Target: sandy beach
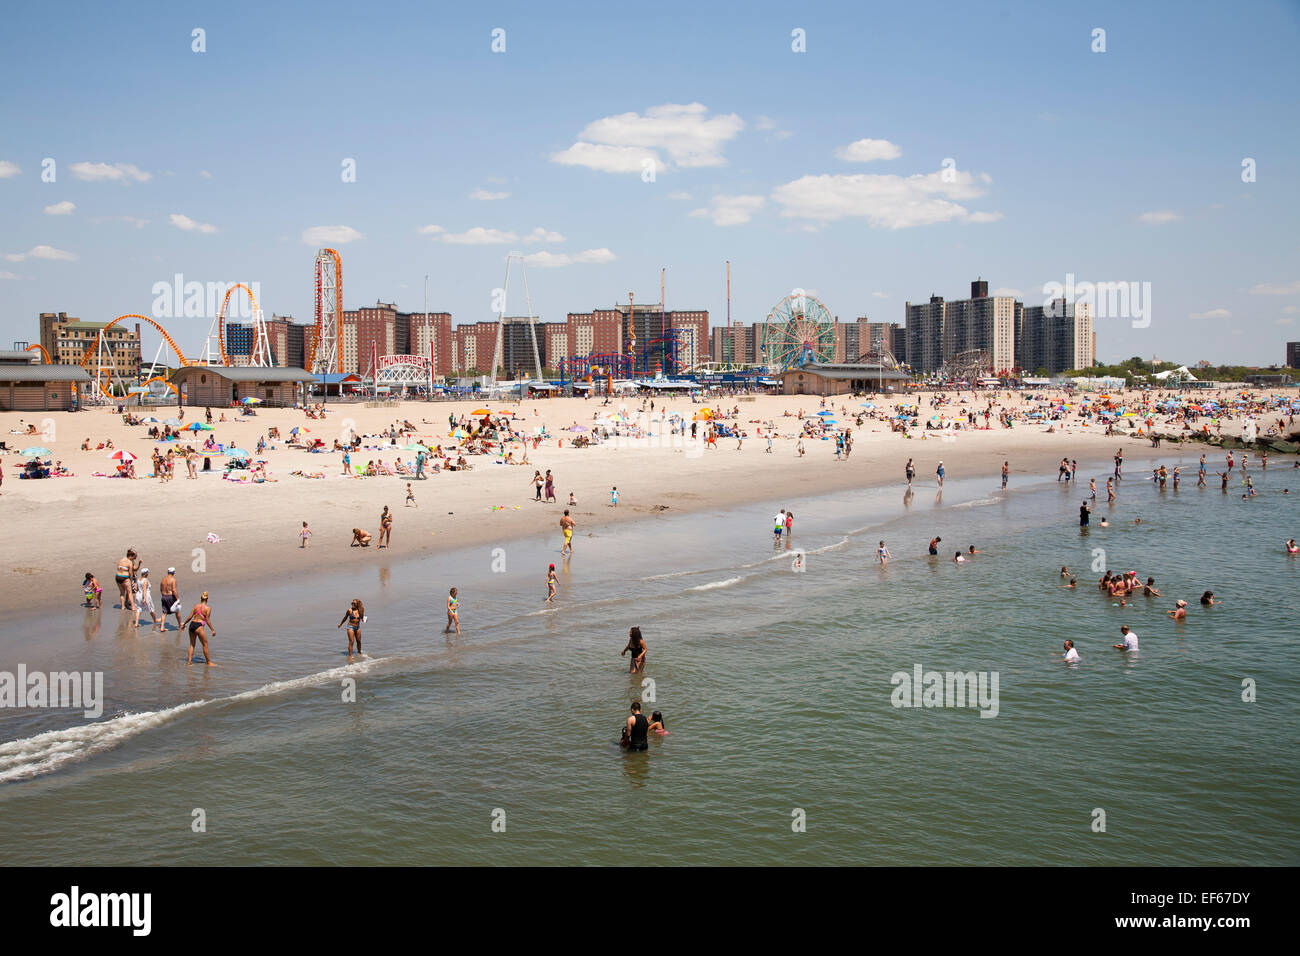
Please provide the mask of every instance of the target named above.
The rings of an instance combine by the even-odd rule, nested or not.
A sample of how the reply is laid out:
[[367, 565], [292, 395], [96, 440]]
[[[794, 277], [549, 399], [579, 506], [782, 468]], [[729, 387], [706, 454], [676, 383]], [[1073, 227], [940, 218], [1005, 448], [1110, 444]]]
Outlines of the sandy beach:
[[[904, 462], [915, 459], [917, 488], [933, 487], [940, 459], [950, 479], [986, 475], [996, 482], [1003, 460], [1009, 461], [1011, 486], [1020, 475], [1054, 474], [1061, 457], [1108, 460], [1121, 445], [1135, 457], [1151, 447], [1145, 437], [1105, 436], [1105, 427], [1067, 414], [1064, 421], [1018, 421], [1013, 428], [982, 426], [928, 432], [922, 425], [935, 413], [947, 420], [983, 410], [990, 400], [1018, 414], [1040, 397], [1000, 392], [950, 394], [953, 404], [931, 410], [929, 393], [879, 400], [880, 410], [865, 409], [861, 398], [830, 399], [824, 408], [816, 396], [729, 397], [699, 406], [685, 397], [657, 402], [653, 412], [638, 398], [613, 399], [610, 404], [576, 398], [488, 404], [489, 409], [514, 415], [510, 428], [529, 436], [544, 428], [550, 437], [527, 443], [528, 466], [498, 464], [498, 455], [470, 455], [471, 471], [428, 472], [426, 480], [412, 482], [418, 508], [405, 505], [407, 476], [347, 477], [338, 452], [313, 453], [278, 442], [255, 458], [266, 462], [265, 483], [224, 481], [225, 457], [212, 458], [212, 470], [189, 480], [182, 460], [169, 483], [152, 479], [150, 425], [127, 425], [112, 408], [32, 416], [0, 414], [0, 430], [12, 451], [35, 445], [47, 448], [75, 477], [19, 481], [22, 458], [6, 454], [0, 507], [8, 546], [0, 577], [0, 611], [30, 611], [79, 599], [83, 574], [92, 570], [103, 587], [105, 607], [117, 601], [112, 571], [127, 547], [134, 547], [156, 582], [170, 565], [178, 568], [185, 597], [193, 597], [199, 584], [237, 606], [239, 584], [275, 576], [288, 585], [313, 573], [479, 545], [492, 547], [522, 536], [554, 531], [572, 492], [578, 553], [584, 536], [605, 533], [617, 522], [665, 513], [718, 512], [738, 503], [788, 500], [828, 492], [904, 483]], [[393, 423], [409, 420], [424, 443], [455, 446], [448, 420], [484, 407], [481, 402], [409, 402], [390, 406], [330, 405], [324, 420], [308, 419], [302, 409], [261, 409], [254, 417], [215, 408], [213, 431], [196, 433], [195, 446], [207, 438], [253, 452], [260, 437], [276, 426], [284, 436], [295, 426], [330, 446], [348, 427], [367, 437], [351, 457], [356, 468], [378, 458], [391, 467], [397, 457], [413, 464], [407, 438], [377, 437]], [[748, 433], [739, 450], [736, 438], [719, 438], [716, 447], [694, 445], [662, 424], [665, 411], [703, 423], [703, 407], [738, 409], [738, 416], [718, 419]], [[800, 428], [826, 410], [853, 433], [852, 456], [837, 461], [832, 440], [804, 438], [805, 456], [797, 455]], [[573, 447], [574, 426], [622, 412], [622, 430], [634, 430], [643, 405], [642, 437], [615, 437], [595, 446]], [[350, 547], [354, 527], [378, 537], [379, 512], [386, 504], [395, 514], [391, 549]], [[900, 401], [918, 402], [922, 426], [891, 432], [882, 409]], [[114, 471], [110, 450], [95, 447], [108, 441], [139, 456], [136, 480], [93, 476]], [[555, 477], [555, 503], [535, 502], [532, 475], [550, 469]], [[164, 420], [176, 414], [175, 406], [131, 411]], [[302, 521], [312, 529], [309, 549], [299, 548]], [[45, 433], [36, 436], [12, 434], [33, 422]], [[203, 409], [188, 408], [184, 422], [203, 421]], [[618, 508], [610, 506], [611, 487], [619, 489]], [[324, 474], [318, 479], [294, 476], [294, 471]], [[776, 426], [769, 454], [767, 421]], [[505, 446], [520, 458], [521, 442]]]

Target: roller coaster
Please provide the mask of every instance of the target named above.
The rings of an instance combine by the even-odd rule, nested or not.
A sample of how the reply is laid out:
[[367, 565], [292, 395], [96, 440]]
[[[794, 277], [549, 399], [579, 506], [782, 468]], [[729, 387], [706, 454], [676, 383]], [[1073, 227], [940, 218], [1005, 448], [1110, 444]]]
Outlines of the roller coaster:
[[669, 328], [663, 335], [650, 340], [638, 349], [632, 349], [625, 353], [594, 353], [583, 356], [571, 356], [560, 359], [553, 364], [562, 381], [590, 381], [604, 379], [608, 382], [618, 378], [650, 377], [661, 371], [667, 377], [689, 371], [681, 367], [678, 356], [686, 351], [684, 340], [691, 330], [684, 328]]
[[[123, 314], [114, 319], [97, 332], [93, 345], [84, 352], [80, 366], [92, 375], [93, 384], [80, 399], [85, 404], [95, 404], [111, 400], [113, 396], [111, 388], [117, 376], [115, 358], [105, 334], [115, 325], [128, 319], [143, 320], [157, 331], [166, 345], [176, 354], [178, 362], [181, 366], [197, 364], [185, 356], [184, 352], [164, 328], [152, 318], [139, 314]], [[156, 375], [150, 375], [150, 381], [166, 379]], [[154, 365], [155, 371], [158, 363], [156, 356]], [[48, 355], [42, 347], [42, 353]]]

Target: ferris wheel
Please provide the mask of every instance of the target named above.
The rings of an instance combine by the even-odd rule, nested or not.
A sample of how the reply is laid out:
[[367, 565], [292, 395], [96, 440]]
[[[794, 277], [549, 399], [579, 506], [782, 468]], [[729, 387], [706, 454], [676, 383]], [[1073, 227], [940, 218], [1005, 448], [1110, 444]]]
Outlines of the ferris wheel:
[[771, 369], [784, 370], [815, 362], [830, 362], [835, 352], [835, 331], [833, 318], [821, 301], [801, 290], [797, 289], [773, 308], [767, 319], [763, 340], [765, 363]]

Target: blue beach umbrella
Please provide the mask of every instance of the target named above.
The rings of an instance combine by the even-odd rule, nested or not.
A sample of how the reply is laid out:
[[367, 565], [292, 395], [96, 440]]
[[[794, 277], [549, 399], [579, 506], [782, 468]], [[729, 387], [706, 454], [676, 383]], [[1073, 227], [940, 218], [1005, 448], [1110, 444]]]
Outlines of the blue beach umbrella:
[[245, 450], [237, 448], [226, 449], [225, 456], [232, 458], [248, 459], [252, 456]]
[[47, 448], [37, 446], [33, 446], [23, 450], [19, 453], [23, 457], [40, 457], [49, 456], [53, 453]]

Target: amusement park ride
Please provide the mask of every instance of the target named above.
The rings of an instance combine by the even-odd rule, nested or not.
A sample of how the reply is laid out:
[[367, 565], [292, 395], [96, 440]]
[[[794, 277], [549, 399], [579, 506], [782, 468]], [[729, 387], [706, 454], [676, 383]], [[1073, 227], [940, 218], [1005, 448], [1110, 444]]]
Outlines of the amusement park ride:
[[[834, 359], [836, 325], [824, 304], [800, 288], [774, 305], [765, 322], [758, 366], [741, 368], [727, 361], [722, 368], [682, 358], [699, 352], [699, 341], [691, 349], [690, 328], [666, 328], [652, 340], [637, 342], [634, 323], [629, 322], [621, 351], [555, 358], [552, 363], [562, 379], [594, 389], [613, 388], [614, 380], [716, 371], [745, 375], [778, 372]], [[246, 365], [265, 368], [276, 365], [267, 326], [252, 286], [241, 282], [228, 287], [197, 358], [188, 357], [164, 327], [148, 316], [132, 313], [119, 316], [101, 328], [80, 362], [93, 379], [80, 396], [82, 404], [101, 404], [142, 392], [161, 399], [176, 388], [163, 374], [166, 352], [174, 353], [177, 367], [200, 365], [235, 366], [227, 334], [226, 315], [232, 296], [241, 289], [251, 306], [252, 343]], [[341, 256], [335, 249], [323, 248], [315, 255], [315, 324], [306, 346], [304, 368], [315, 375], [340, 375], [344, 370], [342, 276]], [[107, 332], [127, 319], [147, 323], [162, 339], [143, 379], [143, 388], [120, 380]], [[432, 391], [436, 373], [432, 340], [429, 355], [381, 355], [373, 344], [365, 377], [377, 392], [384, 387]], [[514, 251], [506, 256], [506, 273], [500, 303], [493, 369], [502, 367], [507, 295], [512, 267], [517, 259], [527, 312], [534, 370], [538, 380], [544, 379], [524, 255]], [[976, 373], [987, 360], [986, 355], [958, 355], [953, 371]], [[899, 363], [886, 351], [861, 357], [895, 370]], [[730, 314], [730, 262], [727, 275], [728, 318]], [[629, 317], [637, 315], [629, 292]], [[665, 291], [661, 274], [661, 309]], [[40, 344], [29, 348], [46, 353]]]
[[[226, 318], [230, 300], [237, 290], [242, 290], [249, 300], [252, 319], [252, 343], [247, 366], [272, 368], [276, 364], [264, 316], [252, 288], [243, 282], [228, 287], [202, 346], [201, 358], [189, 358], [164, 327], [148, 316], [132, 313], [119, 316], [99, 330], [91, 347], [85, 350], [80, 366], [90, 373], [92, 381], [79, 397], [82, 405], [105, 404], [130, 394], [138, 386], [121, 380], [106, 332], [125, 320], [143, 321], [152, 327], [162, 339], [141, 385], [151, 395], [164, 398], [168, 392], [175, 394], [175, 386], [160, 372], [167, 367], [163, 362], [167, 352], [175, 353], [176, 367], [200, 365], [233, 366], [226, 330]], [[342, 283], [341, 257], [334, 249], [321, 249], [316, 258], [316, 321], [305, 362], [308, 369], [318, 373], [341, 370], [340, 342], [342, 325], [341, 293]], [[51, 359], [38, 344], [46, 362]]]

